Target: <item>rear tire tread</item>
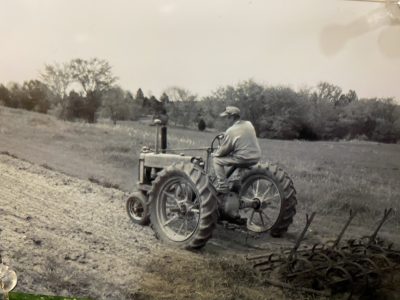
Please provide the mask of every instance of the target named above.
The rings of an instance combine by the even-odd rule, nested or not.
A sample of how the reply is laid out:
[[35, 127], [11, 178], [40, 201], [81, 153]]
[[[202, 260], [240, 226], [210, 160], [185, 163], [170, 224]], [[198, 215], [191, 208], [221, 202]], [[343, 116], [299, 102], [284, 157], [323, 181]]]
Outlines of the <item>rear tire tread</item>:
[[297, 203], [296, 192], [292, 181], [288, 174], [282, 169], [276, 165], [266, 162], [268, 163], [261, 163], [254, 167], [249, 171], [242, 177], [242, 183], [246, 177], [261, 173], [266, 173], [272, 176], [275, 182], [278, 184], [281, 191], [281, 195], [283, 196], [280, 214], [279, 215], [275, 223], [270, 230], [271, 236], [275, 237], [279, 237], [283, 235], [288, 229], [291, 224], [296, 213], [296, 207]]

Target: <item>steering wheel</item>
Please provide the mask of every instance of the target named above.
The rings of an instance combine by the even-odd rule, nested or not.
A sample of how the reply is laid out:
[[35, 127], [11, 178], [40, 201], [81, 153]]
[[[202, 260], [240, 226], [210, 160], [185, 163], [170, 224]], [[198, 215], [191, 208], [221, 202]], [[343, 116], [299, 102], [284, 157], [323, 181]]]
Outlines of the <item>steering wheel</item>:
[[221, 134], [216, 135], [212, 141], [211, 144], [210, 150], [211, 154], [213, 152], [220, 147], [225, 136], [225, 134], [223, 133], [219, 133]]

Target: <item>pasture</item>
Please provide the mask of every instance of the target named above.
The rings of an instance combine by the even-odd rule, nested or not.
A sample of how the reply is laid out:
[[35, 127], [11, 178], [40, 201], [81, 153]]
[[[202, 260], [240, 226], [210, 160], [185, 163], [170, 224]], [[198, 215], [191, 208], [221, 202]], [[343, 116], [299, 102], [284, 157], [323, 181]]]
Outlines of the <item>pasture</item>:
[[[289, 141], [260, 139], [260, 144], [263, 151], [263, 160], [276, 163], [288, 172], [293, 180], [298, 194], [299, 210], [314, 211], [331, 217], [341, 216], [352, 208], [359, 211], [365, 218], [378, 216], [384, 207], [391, 207], [396, 211], [390, 223], [398, 229], [400, 222], [400, 145], [358, 141], [346, 142], [324, 142]], [[142, 146], [154, 146], [155, 128], [139, 122], [121, 122], [115, 126], [110, 122], [95, 124], [64, 122], [47, 115], [0, 107], [0, 151], [6, 151], [18, 157], [82, 179], [88, 179], [129, 192], [135, 188], [138, 156]], [[170, 127], [168, 131], [168, 147], [173, 148], [195, 148], [208, 146], [216, 132], [206, 132]], [[196, 155], [206, 155], [201, 151], [192, 151]]]
[[[98, 191], [99, 198], [90, 191], [90, 201], [82, 204], [88, 209], [98, 200], [105, 209], [96, 209], [99, 220], [103, 218], [102, 223], [85, 223], [85, 228], [93, 226], [94, 236], [99, 229], [109, 233], [95, 238], [107, 239], [110, 234], [124, 255], [116, 256], [112, 247], [103, 257], [119, 257], [121, 266], [133, 260], [138, 263], [141, 257], [147, 257], [137, 265], [141, 273], [140, 289], [136, 286], [129, 292], [136, 299], [187, 299], [194, 295], [198, 299], [233, 299], [239, 295], [243, 299], [286, 299], [291, 297], [276, 288], [261, 286], [262, 280], [240, 264], [238, 258], [246, 249], [236, 247], [233, 233], [227, 238], [221, 237], [221, 230], [217, 230], [215, 240], [222, 241], [223, 247], [211, 242], [201, 253], [176, 252], [166, 249], [151, 237], [149, 228], [142, 229], [130, 224], [124, 210], [126, 195], [135, 188], [138, 156], [142, 146], [154, 146], [155, 127], [139, 122], [121, 122], [115, 126], [107, 121], [95, 124], [65, 122], [48, 115], [0, 107], [0, 153], [10, 155], [34, 164], [12, 162], [15, 177], [19, 168], [23, 174], [40, 167], [40, 175], [44, 172], [40, 166], [50, 171], [40, 180], [42, 188], [55, 182], [70, 182], [67, 175], [81, 179], [77, 187], [86, 186], [87, 180], [112, 189], [85, 187], [86, 190]], [[289, 173], [294, 182], [298, 198], [298, 212], [286, 238], [267, 240], [272, 246], [290, 245], [304, 224], [304, 214], [317, 211], [317, 216], [308, 235], [311, 240], [322, 240], [334, 237], [350, 209], [357, 210], [359, 214], [345, 236], [357, 237], [370, 233], [386, 207], [393, 207], [394, 213], [382, 230], [382, 236], [390, 239], [399, 245], [400, 210], [400, 145], [353, 141], [349, 142], [322, 142], [288, 141], [260, 139], [264, 160], [276, 163]], [[208, 146], [216, 132], [204, 132], [172, 127], [168, 129], [169, 148], [195, 148]], [[85, 281], [85, 290], [74, 284], [75, 296], [95, 295], [100, 299], [107, 298], [108, 292], [99, 291], [92, 283]], [[52, 283], [50, 276], [47, 285], [27, 286], [26, 291], [40, 291], [57, 293], [68, 289], [68, 285], [59, 287], [59, 282], [54, 283], [55, 289], [50, 288]], [[42, 192], [35, 191], [34, 182], [29, 182], [29, 187], [46, 206], [55, 200], [41, 197]], [[115, 295], [123, 295], [129, 284], [128, 280], [121, 287], [113, 283]], [[53, 230], [64, 230], [62, 235], [68, 236], [68, 225], [52, 224]], [[74, 225], [76, 212], [68, 208], [66, 218]], [[76, 192], [65, 198], [75, 201], [87, 198]], [[131, 255], [132, 240], [137, 238], [140, 242], [135, 244], [137, 255]], [[99, 284], [105, 280], [100, 272], [92, 272]], [[19, 192], [29, 204], [28, 195], [19, 187]], [[5, 211], [14, 209], [4, 199]], [[59, 269], [59, 278], [71, 271]], [[57, 179], [56, 173], [64, 173], [68, 178]], [[118, 271], [109, 263], [101, 267]], [[79, 242], [95, 239], [79, 237]], [[84, 271], [85, 265], [79, 264], [80, 272]], [[84, 262], [88, 269], [93, 261]], [[36, 250], [39, 257], [44, 248]], [[90, 242], [82, 247], [91, 248]], [[52, 254], [53, 249], [49, 249], [47, 256]], [[61, 191], [56, 196], [60, 197], [65, 192]], [[205, 153], [194, 151], [197, 156]], [[149, 250], [143, 251], [143, 243]], [[77, 280], [85, 280], [81, 275]], [[62, 199], [57, 200], [64, 206]], [[24, 254], [30, 249], [23, 249]], [[58, 261], [59, 267], [64, 262]]]

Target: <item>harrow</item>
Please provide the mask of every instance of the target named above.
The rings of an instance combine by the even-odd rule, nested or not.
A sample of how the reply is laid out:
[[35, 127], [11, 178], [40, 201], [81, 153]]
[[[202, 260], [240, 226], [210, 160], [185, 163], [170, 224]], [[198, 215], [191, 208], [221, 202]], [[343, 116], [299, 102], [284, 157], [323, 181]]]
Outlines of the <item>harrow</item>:
[[264, 275], [265, 282], [282, 288], [296, 290], [302, 292], [308, 292], [320, 295], [329, 296], [336, 293], [349, 293], [350, 297], [355, 293], [361, 292], [371, 288], [375, 289], [380, 287], [386, 282], [391, 280], [394, 273], [400, 266], [400, 251], [393, 249], [393, 244], [389, 244], [378, 238], [379, 231], [392, 212], [392, 209], [385, 209], [384, 214], [378, 225], [371, 235], [357, 239], [352, 239], [342, 242], [342, 237], [357, 213], [350, 211], [349, 217], [335, 240], [302, 247], [301, 244], [315, 216], [315, 211], [310, 216], [306, 214], [306, 225], [291, 249], [284, 249], [279, 252], [268, 253], [259, 255], [248, 256], [247, 260], [251, 262], [254, 269]]

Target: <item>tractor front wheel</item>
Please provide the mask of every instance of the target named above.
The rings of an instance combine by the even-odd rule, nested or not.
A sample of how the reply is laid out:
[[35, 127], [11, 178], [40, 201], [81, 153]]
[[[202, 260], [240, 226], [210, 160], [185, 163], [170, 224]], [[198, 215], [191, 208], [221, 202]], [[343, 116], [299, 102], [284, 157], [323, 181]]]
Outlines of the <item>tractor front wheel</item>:
[[150, 221], [149, 214], [149, 210], [147, 202], [147, 197], [141, 192], [134, 192], [128, 199], [126, 205], [127, 212], [130, 218], [135, 224], [144, 225], [149, 225]]
[[157, 237], [171, 245], [183, 248], [202, 248], [211, 237], [217, 220], [217, 202], [216, 197], [208, 180], [207, 176], [202, 169], [191, 163], [178, 163], [162, 170], [152, 184], [152, 189], [150, 193], [150, 213], [151, 225]]

